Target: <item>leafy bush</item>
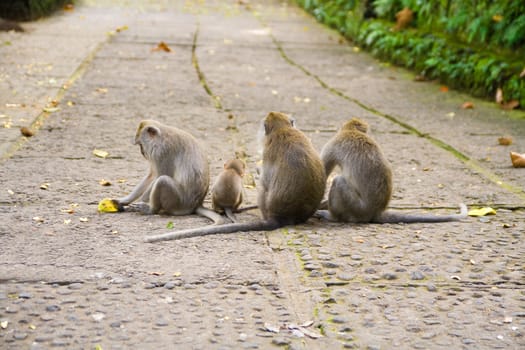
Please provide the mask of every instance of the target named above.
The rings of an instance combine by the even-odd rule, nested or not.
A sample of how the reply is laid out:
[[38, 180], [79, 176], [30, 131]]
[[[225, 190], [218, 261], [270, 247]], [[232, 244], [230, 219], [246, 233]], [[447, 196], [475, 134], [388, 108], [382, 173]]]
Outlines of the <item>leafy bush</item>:
[[[507, 1], [433, 0], [428, 1], [414, 0], [377, 0], [373, 1], [359, 0], [350, 1], [336, 0], [296, 0], [300, 5], [310, 12], [320, 21], [336, 29], [381, 59], [416, 70], [430, 79], [438, 79], [449, 86], [469, 91], [475, 95], [493, 98], [497, 89], [501, 87], [506, 100], [514, 99], [519, 100], [521, 107], [525, 106], [525, 78], [520, 78], [520, 74], [525, 67], [525, 2], [518, 0]], [[396, 13], [406, 7], [410, 8], [416, 15], [410, 26], [418, 28], [393, 31]]]
[[48, 15], [60, 7], [67, 3], [71, 3], [73, 0], [0, 0], [0, 17], [13, 20], [22, 20], [20, 21], [33, 20]]

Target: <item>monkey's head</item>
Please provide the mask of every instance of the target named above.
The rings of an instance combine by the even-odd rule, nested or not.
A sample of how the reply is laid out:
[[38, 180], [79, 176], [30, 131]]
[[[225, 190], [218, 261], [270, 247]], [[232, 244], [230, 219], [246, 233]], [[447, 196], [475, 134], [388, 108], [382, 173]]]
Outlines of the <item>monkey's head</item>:
[[355, 130], [359, 131], [363, 133], [367, 133], [368, 129], [368, 124], [365, 122], [357, 118], [352, 118], [352, 119], [348, 121], [342, 126], [342, 130]]
[[139, 145], [142, 154], [146, 159], [150, 159], [151, 157], [154, 146], [160, 139], [161, 135], [160, 123], [152, 120], [142, 120], [137, 129], [134, 142], [135, 145]]
[[245, 167], [245, 163], [241, 160], [237, 159], [233, 159], [228, 161], [224, 164], [224, 169], [232, 169], [242, 177], [244, 176]]
[[295, 119], [283, 113], [277, 112], [270, 112], [266, 117], [263, 122], [264, 126], [265, 135], [269, 135], [273, 131], [278, 129], [283, 128], [295, 127]]

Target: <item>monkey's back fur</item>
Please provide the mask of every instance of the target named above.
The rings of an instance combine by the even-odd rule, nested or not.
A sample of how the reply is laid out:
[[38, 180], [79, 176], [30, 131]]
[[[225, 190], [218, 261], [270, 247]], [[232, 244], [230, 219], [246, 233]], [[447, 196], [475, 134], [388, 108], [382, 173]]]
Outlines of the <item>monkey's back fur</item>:
[[[189, 133], [178, 128], [167, 126], [156, 121], [152, 120], [146, 120], [141, 122], [137, 131], [135, 142], [140, 145], [142, 154], [150, 163], [152, 171], [159, 177], [165, 175], [173, 178], [176, 187], [181, 193], [180, 199], [184, 201], [180, 206], [186, 208], [191, 212], [202, 203], [207, 193], [209, 186], [209, 166], [205, 154], [197, 140]], [[148, 135], [146, 130], [148, 126], [156, 127], [161, 132], [157, 135]]]
[[263, 154], [263, 172], [261, 180], [261, 189], [258, 201], [259, 207], [265, 220], [274, 220], [283, 225], [295, 224], [305, 222], [316, 211], [323, 196], [326, 178], [322, 163], [311, 143], [302, 132], [292, 127], [288, 116], [272, 111], [267, 117], [265, 124], [272, 126], [265, 131], [267, 132]]

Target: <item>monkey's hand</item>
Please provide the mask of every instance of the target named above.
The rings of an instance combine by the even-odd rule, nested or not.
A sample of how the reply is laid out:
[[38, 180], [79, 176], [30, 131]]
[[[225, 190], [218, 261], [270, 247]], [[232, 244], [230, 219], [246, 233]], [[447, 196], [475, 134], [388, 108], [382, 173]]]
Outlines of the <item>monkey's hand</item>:
[[148, 215], [152, 214], [152, 212], [151, 208], [148, 203], [142, 202], [138, 202], [140, 203], [134, 203], [129, 205], [126, 209], [126, 211], [131, 212], [137, 212]]

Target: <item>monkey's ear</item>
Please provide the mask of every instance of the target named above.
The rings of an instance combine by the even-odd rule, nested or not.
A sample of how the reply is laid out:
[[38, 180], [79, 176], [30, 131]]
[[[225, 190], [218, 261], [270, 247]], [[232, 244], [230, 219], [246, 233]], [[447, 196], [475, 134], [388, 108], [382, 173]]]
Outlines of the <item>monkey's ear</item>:
[[159, 129], [156, 127], [152, 126], [148, 126], [147, 128], [146, 126], [145, 132], [152, 138], [157, 136], [160, 135], [160, 129]]

